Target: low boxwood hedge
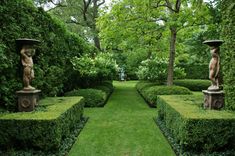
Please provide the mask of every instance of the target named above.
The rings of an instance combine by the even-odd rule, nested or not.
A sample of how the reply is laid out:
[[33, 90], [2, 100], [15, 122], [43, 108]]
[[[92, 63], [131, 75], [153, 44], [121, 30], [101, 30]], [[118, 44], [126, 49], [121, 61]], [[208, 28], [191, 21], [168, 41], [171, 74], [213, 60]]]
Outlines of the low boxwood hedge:
[[99, 85], [92, 88], [97, 89], [104, 91], [107, 95], [109, 97], [113, 91], [114, 89], [114, 85], [113, 87], [112, 81], [105, 81], [103, 82]]
[[182, 86], [187, 88], [193, 91], [199, 91], [206, 90], [211, 84], [210, 80], [194, 79], [182, 79], [180, 80], [174, 80], [174, 85]]
[[177, 95], [188, 94], [192, 94], [192, 92], [188, 89], [184, 87], [178, 86], [159, 86], [155, 83], [143, 82], [139, 83], [138, 83], [136, 87], [138, 91], [145, 100], [149, 105], [151, 107], [156, 107], [157, 103], [157, 96], [160, 95]]
[[112, 91], [113, 91], [114, 87], [112, 81], [103, 81], [100, 85], [100, 86], [104, 86], [108, 88]]
[[157, 84], [159, 83], [155, 83], [147, 81], [141, 81], [137, 83], [136, 86], [137, 91], [141, 93], [143, 89], [153, 86], [159, 85]]
[[96, 89], [92, 89], [90, 88], [88, 89], [81, 89], [75, 90], [65, 93], [65, 96], [83, 96], [85, 99], [85, 107], [99, 107], [104, 106], [105, 102], [107, 98], [107, 96], [105, 92], [101, 90]]
[[51, 98], [47, 98], [40, 101], [37, 111], [29, 112], [5, 113], [0, 114], [0, 151], [12, 147], [19, 147], [24, 149], [29, 148], [34, 148], [44, 150], [46, 151], [49, 150], [53, 151], [58, 149], [62, 140], [68, 136], [69, 136], [75, 125], [80, 122], [83, 114], [84, 98], [80, 97], [55, 97]]
[[229, 112], [224, 110], [220, 111], [212, 110], [204, 110], [202, 107], [203, 99], [202, 95], [173, 95], [169, 96], [158, 96], [158, 119], [162, 121], [170, 132], [176, 141], [180, 144], [182, 151], [190, 151], [194, 153], [210, 153], [214, 151], [218, 151], [227, 150], [231, 148], [235, 149], [235, 112]]

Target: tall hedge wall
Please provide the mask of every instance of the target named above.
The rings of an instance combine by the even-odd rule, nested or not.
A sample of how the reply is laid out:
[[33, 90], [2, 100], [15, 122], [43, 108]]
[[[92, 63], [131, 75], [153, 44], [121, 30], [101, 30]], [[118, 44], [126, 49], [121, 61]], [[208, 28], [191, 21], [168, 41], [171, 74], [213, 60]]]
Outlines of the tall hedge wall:
[[22, 88], [22, 68], [19, 51], [16, 51], [15, 39], [22, 38], [32, 38], [40, 40], [41, 44], [37, 49], [36, 54], [34, 58], [35, 79], [32, 85], [41, 90], [44, 95], [54, 96], [60, 94], [76, 86], [78, 75], [73, 72], [71, 63], [69, 61], [72, 56], [78, 56], [84, 53], [89, 53], [97, 50], [80, 37], [67, 31], [64, 26], [57, 20], [52, 17], [42, 9], [36, 8], [30, 0], [1, 0], [0, 9], [0, 63], [0, 105], [5, 106], [10, 109], [15, 109], [16, 103], [15, 91]]
[[186, 75], [186, 77], [184, 78], [189, 79], [208, 79], [209, 77], [209, 71], [208, 67], [209, 61], [208, 64], [200, 64], [190, 63], [192, 64], [188, 63], [181, 63], [176, 66], [183, 68], [184, 68]]
[[221, 52], [223, 59], [222, 61], [224, 74], [224, 88], [226, 97], [225, 100], [226, 104], [226, 108], [230, 110], [235, 110], [235, 1], [233, 0], [226, 0], [222, 1], [222, 9], [223, 20], [222, 37], [225, 42], [223, 46], [222, 45], [223, 48]]

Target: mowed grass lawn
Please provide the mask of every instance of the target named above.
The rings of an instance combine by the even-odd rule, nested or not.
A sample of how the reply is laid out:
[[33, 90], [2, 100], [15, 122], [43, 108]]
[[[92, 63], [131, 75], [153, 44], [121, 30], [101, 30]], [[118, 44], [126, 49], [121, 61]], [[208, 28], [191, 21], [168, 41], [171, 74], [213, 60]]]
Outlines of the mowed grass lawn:
[[104, 108], [85, 108], [85, 115], [90, 117], [87, 123], [69, 153], [69, 156], [175, 156], [173, 151], [161, 132], [154, 122], [153, 117], [156, 117], [157, 109], [149, 108], [147, 105], [137, 92], [135, 88], [136, 81], [131, 81], [127, 82], [114, 82], [115, 90], [108, 102]]

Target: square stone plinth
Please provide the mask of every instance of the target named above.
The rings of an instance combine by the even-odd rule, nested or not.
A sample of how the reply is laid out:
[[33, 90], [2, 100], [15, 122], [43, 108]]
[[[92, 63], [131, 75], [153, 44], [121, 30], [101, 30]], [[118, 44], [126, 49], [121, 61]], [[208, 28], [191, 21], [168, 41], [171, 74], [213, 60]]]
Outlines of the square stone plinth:
[[224, 92], [220, 90], [218, 91], [212, 91], [204, 90], [202, 91], [204, 94], [204, 108], [213, 109], [222, 109], [220, 108], [224, 107]]
[[22, 111], [26, 112], [29, 112], [34, 110], [36, 105], [38, 105], [39, 97], [39, 93], [40, 95], [41, 90], [32, 90], [28, 91], [24, 90], [19, 90], [21, 91], [17, 91], [16, 93], [18, 97], [18, 109], [21, 113]]

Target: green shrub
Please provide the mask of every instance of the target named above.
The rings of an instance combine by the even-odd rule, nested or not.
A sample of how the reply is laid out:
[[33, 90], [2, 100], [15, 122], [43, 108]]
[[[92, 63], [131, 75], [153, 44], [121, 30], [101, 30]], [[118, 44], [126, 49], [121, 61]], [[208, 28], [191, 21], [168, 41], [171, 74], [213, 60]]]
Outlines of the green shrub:
[[209, 73], [208, 64], [204, 64], [192, 63], [180, 63], [182, 64], [177, 64], [177, 67], [183, 68], [186, 74], [185, 78], [188, 79], [208, 79], [209, 77]]
[[75, 90], [65, 93], [65, 96], [83, 96], [85, 99], [85, 106], [88, 107], [100, 107], [104, 105], [107, 97], [106, 93], [100, 90], [94, 89], [77, 89], [79, 90]]
[[108, 88], [112, 91], [114, 90], [114, 87], [112, 81], [104, 81], [99, 85], [104, 86]]
[[93, 88], [96, 89], [101, 90], [107, 94], [107, 96], [111, 95], [111, 94], [113, 91], [113, 89], [109, 89], [111, 88], [106, 86], [100, 85], [96, 86]]
[[193, 91], [199, 91], [206, 90], [211, 84], [212, 83], [208, 80], [194, 79], [184, 79], [180, 80], [174, 80], [174, 85], [181, 86], [185, 87]]
[[231, 110], [235, 110], [235, 62], [234, 64], [235, 56], [235, 34], [234, 36], [235, 28], [235, 5], [234, 0], [223, 0], [221, 6], [222, 4], [222, 10], [221, 8], [222, 13], [223, 25], [222, 32], [222, 36], [225, 42], [224, 45], [221, 46], [222, 48], [221, 52], [222, 56], [222, 63], [224, 78], [225, 101], [225, 105], [227, 109]]
[[144, 98], [148, 103], [150, 106], [155, 107], [156, 107], [157, 103], [157, 99], [158, 95], [177, 95], [188, 94], [192, 94], [190, 90], [184, 87], [178, 86], [153, 86], [143, 89], [141, 93]]
[[136, 88], [139, 93], [143, 92], [141, 91], [149, 87], [158, 85], [160, 83], [155, 83], [147, 81], [140, 81], [136, 84]]
[[66, 97], [59, 97], [57, 98], [47, 98], [40, 101], [38, 111], [30, 112], [6, 113], [0, 114], [0, 148], [6, 149], [6, 148], [14, 146], [14, 147], [29, 148], [33, 147], [37, 149], [46, 150], [56, 150], [59, 146], [63, 138], [71, 134], [70, 133], [74, 127], [75, 123], [79, 123], [83, 114], [84, 100], [82, 97], [72, 97], [74, 98]]
[[0, 25], [0, 63], [1, 61], [0, 70], [0, 94], [1, 92], [0, 100], [0, 104], [6, 107], [10, 110], [16, 110], [16, 102], [15, 91], [22, 89], [22, 66], [20, 60], [20, 55], [16, 48], [15, 40], [19, 38], [34, 38], [40, 40], [41, 42], [36, 51], [36, 55], [34, 56], [35, 78], [33, 81], [33, 86], [39, 89], [43, 90], [42, 95], [51, 96], [59, 95], [66, 91], [70, 90], [74, 87], [79, 86], [80, 81], [71, 81], [74, 77], [78, 78], [80, 75], [73, 71], [73, 67], [69, 60], [73, 57], [79, 56], [85, 53], [90, 53], [98, 50], [96, 49], [78, 35], [68, 32], [63, 24], [59, 21], [51, 16], [41, 8], [36, 8], [33, 3], [33, 1], [25, 0], [17, 0], [13, 1], [5, 0], [1, 0], [0, 11], [1, 16], [0, 17], [1, 24]]
[[79, 72], [80, 76], [84, 81], [84, 82], [87, 86], [84, 87], [91, 87], [95, 83], [100, 80], [101, 81], [113, 79], [116, 74], [117, 68], [116, 62], [114, 60], [112, 54], [108, 53], [99, 53], [94, 57], [87, 54], [83, 56], [79, 57], [76, 56], [71, 59], [71, 63], [73, 64], [73, 69], [78, 72]]
[[[154, 82], [155, 81], [165, 82], [167, 78], [167, 71], [168, 63], [168, 59], [164, 58], [160, 58], [156, 57], [154, 58], [147, 59], [143, 61], [142, 61], [139, 67], [138, 68], [136, 73], [139, 79], [142, 80], [146, 80]], [[184, 69], [182, 68], [176, 67], [174, 68], [175, 78], [184, 78], [186, 74], [184, 73]]]
[[169, 96], [158, 96], [158, 118], [163, 121], [176, 140], [178, 141], [184, 151], [192, 151], [197, 153], [204, 152], [208, 152], [224, 150], [229, 147], [234, 149], [235, 141], [235, 113], [222, 110], [223, 111], [211, 110], [206, 110], [202, 109], [203, 97], [202, 95], [173, 95]]

